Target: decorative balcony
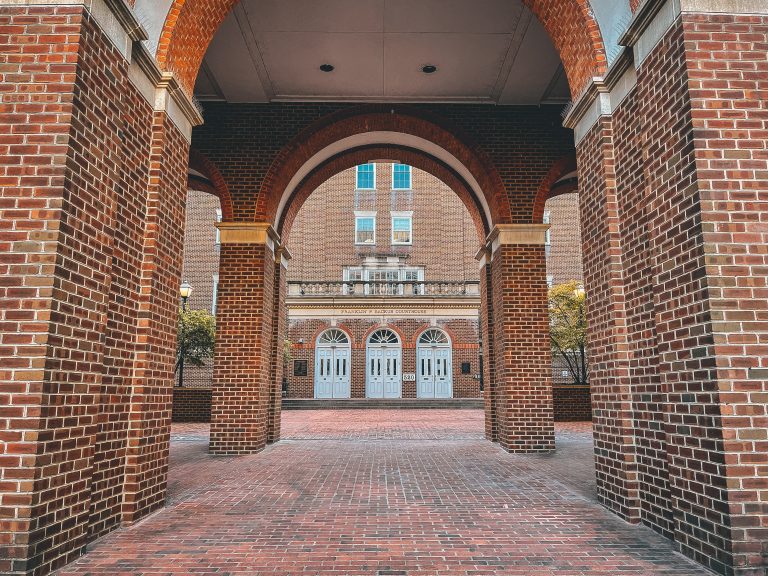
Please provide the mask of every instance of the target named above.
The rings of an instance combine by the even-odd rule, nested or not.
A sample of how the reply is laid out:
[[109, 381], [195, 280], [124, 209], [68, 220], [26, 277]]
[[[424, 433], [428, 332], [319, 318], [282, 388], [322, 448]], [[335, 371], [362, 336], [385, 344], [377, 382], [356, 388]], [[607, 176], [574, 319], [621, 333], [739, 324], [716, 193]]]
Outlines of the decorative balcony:
[[461, 297], [477, 298], [480, 294], [479, 282], [475, 281], [377, 281], [288, 281], [288, 297], [322, 297], [326, 296], [335, 297], [362, 297], [366, 296], [383, 297], [448, 297], [454, 298]]

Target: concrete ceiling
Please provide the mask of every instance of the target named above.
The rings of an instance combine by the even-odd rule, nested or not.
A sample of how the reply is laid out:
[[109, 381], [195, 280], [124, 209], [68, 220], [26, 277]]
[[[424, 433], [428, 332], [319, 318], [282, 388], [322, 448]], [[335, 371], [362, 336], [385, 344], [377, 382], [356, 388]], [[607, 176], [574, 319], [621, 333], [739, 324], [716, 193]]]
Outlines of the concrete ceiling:
[[[519, 0], [302, 0], [242, 0], [219, 29], [204, 61], [195, 89], [198, 99], [239, 102], [302, 101], [350, 101], [479, 102], [505, 104], [561, 103], [569, 100], [569, 91], [560, 60], [542, 25]], [[437, 73], [427, 75], [420, 70], [427, 64], [438, 66]], [[318, 67], [326, 62], [336, 68], [327, 74]]]

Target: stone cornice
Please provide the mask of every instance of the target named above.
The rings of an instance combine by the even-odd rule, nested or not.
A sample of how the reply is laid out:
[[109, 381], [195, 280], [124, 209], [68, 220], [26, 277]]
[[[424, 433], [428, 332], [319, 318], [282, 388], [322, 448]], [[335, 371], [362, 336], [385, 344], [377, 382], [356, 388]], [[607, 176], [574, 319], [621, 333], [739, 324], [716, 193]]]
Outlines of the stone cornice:
[[220, 230], [220, 244], [265, 244], [274, 250], [279, 243], [280, 237], [270, 223], [256, 222], [217, 222], [216, 227]]
[[[146, 30], [139, 21], [130, 5], [124, 0], [103, 0], [112, 11], [115, 16], [122, 25], [129, 37], [135, 42], [142, 42], [148, 40], [149, 36]], [[92, 4], [93, 0], [88, 0], [84, 3], [87, 5]]]
[[486, 239], [486, 246], [491, 252], [495, 252], [498, 247], [504, 245], [542, 245], [546, 244], [546, 233], [550, 228], [550, 224], [500, 224], [495, 226]]
[[[624, 49], [614, 61], [604, 77], [595, 77], [590, 83], [564, 119], [563, 125], [568, 128], [575, 129], [591, 110], [598, 99], [608, 96], [616, 87], [627, 72], [633, 65], [632, 49]], [[608, 114], [612, 113], [610, 102], [606, 102], [605, 110]]]
[[635, 45], [660, 11], [669, 0], [645, 0], [634, 14], [633, 17], [624, 33], [619, 37], [618, 42], [619, 46], [631, 47]]

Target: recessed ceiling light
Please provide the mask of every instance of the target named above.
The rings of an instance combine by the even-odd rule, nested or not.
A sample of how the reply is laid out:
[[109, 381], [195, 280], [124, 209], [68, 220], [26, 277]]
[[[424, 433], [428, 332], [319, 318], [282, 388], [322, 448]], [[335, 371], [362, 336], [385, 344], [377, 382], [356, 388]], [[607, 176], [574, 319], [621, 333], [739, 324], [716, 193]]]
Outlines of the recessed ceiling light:
[[422, 68], [422, 72], [426, 74], [431, 74], [436, 72], [438, 68], [434, 65], [424, 65]]
[[323, 64], [319, 67], [321, 71], [326, 72], [332, 72], [335, 68], [333, 65], [329, 64], [325, 63], [327, 64]]

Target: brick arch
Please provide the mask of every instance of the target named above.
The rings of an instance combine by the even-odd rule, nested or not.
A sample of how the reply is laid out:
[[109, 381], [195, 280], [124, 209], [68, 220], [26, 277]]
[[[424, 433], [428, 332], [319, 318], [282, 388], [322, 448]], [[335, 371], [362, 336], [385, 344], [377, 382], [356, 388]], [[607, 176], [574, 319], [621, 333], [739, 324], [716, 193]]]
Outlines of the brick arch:
[[454, 346], [457, 341], [456, 337], [452, 330], [444, 326], [434, 326], [429, 323], [425, 323], [414, 332], [413, 341], [413, 347], [415, 350], [418, 346], [418, 341], [421, 335], [425, 332], [430, 329], [436, 329], [445, 332], [449, 339], [450, 345], [451, 350], [454, 350]]
[[[593, 76], [602, 75], [606, 69], [605, 49], [600, 30], [588, 0], [522, 0], [543, 24], [562, 60], [572, 93], [575, 97], [585, 88]], [[206, 51], [220, 25], [239, 0], [173, 0], [160, 35], [156, 57], [161, 69], [175, 73], [182, 87], [191, 95], [197, 74]]]
[[[425, 111], [406, 106], [380, 105], [370, 105], [349, 108], [322, 118], [303, 130], [277, 155], [263, 181], [255, 209], [255, 220], [260, 221], [277, 222], [286, 191], [292, 190], [299, 174], [317, 158], [346, 141], [372, 139], [381, 134], [386, 135], [387, 142], [375, 142], [370, 145], [392, 144], [398, 138], [411, 139], [425, 148], [433, 147], [430, 155], [444, 154], [466, 172], [465, 183], [473, 187], [472, 194], [478, 204], [487, 206], [488, 210], [486, 226], [511, 222], [511, 208], [504, 184], [492, 161], [471, 139], [459, 130]], [[423, 164], [426, 171], [437, 170], [435, 165]], [[450, 180], [447, 170], [440, 173]], [[342, 149], [333, 151], [338, 154]], [[359, 146], [350, 144], [350, 148]]]
[[329, 330], [333, 329], [337, 329], [345, 333], [349, 339], [350, 349], [354, 348], [355, 341], [353, 337], [353, 332], [347, 327], [343, 324], [331, 325], [330, 323], [326, 326], [320, 327], [314, 331], [311, 344], [311, 348], [314, 352], [317, 346], [317, 342], [322, 333]]
[[536, 195], [533, 208], [532, 223], [542, 223], [546, 204], [549, 199], [563, 194], [577, 191], [577, 185], [560, 187], [556, 190], [553, 189], [553, 185], [564, 176], [577, 170], [577, 163], [575, 151], [565, 156], [556, 162], [542, 181]]
[[294, 221], [302, 206], [315, 190], [329, 179], [342, 171], [375, 159], [385, 159], [407, 164], [429, 173], [440, 180], [454, 191], [468, 210], [475, 226], [478, 237], [478, 246], [482, 243], [489, 232], [489, 225], [485, 220], [482, 209], [478, 206], [473, 191], [462, 178], [448, 166], [436, 159], [418, 150], [394, 145], [384, 145], [380, 146], [366, 146], [346, 151], [331, 158], [313, 170], [293, 192], [277, 223], [277, 231], [286, 243]]
[[400, 340], [401, 348], [403, 351], [406, 347], [408, 340], [402, 330], [392, 324], [386, 323], [377, 323], [365, 332], [361, 340], [362, 349], [367, 349], [368, 340], [374, 332], [380, 329], [386, 329], [390, 330], [396, 334]]
[[227, 184], [217, 167], [206, 157], [201, 153], [194, 149], [190, 149], [189, 156], [189, 167], [204, 175], [210, 183], [207, 187], [205, 183], [196, 181], [194, 186], [189, 182], [188, 187], [204, 191], [216, 196], [219, 198], [222, 215], [222, 220], [228, 221], [233, 219], [233, 204]]

